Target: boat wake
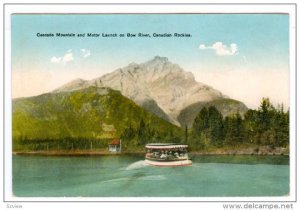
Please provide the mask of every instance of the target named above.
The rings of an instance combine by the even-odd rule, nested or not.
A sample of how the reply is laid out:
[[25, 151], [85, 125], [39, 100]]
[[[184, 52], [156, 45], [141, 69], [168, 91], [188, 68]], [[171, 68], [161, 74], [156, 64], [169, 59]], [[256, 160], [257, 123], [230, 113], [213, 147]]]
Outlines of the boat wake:
[[149, 175], [151, 176], [137, 177], [139, 178], [129, 177], [119, 178], [107, 180], [100, 182], [101, 183], [108, 183], [121, 182], [125, 183], [135, 181], [141, 180], [144, 181], [158, 181], [167, 180], [167, 178], [163, 175]]
[[116, 182], [121, 182], [128, 181], [131, 179], [129, 178], [117, 178], [115, 179], [107, 180], [100, 182], [103, 183]]
[[151, 175], [149, 176], [141, 177], [140, 180], [154, 181], [165, 180], [167, 179], [166, 176], [162, 175]]
[[140, 160], [140, 161], [135, 162], [129, 165], [125, 170], [133, 170], [143, 168], [147, 166], [148, 166], [145, 162], [144, 160]]

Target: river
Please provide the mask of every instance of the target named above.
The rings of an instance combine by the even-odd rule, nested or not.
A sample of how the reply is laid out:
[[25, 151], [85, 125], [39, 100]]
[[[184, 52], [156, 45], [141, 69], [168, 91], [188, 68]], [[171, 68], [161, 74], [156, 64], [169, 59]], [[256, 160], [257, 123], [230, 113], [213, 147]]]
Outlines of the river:
[[20, 197], [136, 197], [205, 197], [244, 196], [281, 196], [288, 195], [289, 191], [289, 157], [284, 156], [193, 156], [193, 166], [179, 167], [156, 167], [146, 165], [143, 160], [143, 156], [99, 156], [79, 157], [20, 155], [13, 155], [13, 192], [15, 196]]

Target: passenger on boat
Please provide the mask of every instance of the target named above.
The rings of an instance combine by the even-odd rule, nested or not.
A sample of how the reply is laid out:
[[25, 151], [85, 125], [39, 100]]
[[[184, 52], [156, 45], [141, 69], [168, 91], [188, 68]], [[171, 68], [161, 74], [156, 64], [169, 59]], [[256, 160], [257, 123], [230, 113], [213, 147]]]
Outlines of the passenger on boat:
[[165, 154], [161, 154], [160, 158], [162, 159], [166, 159], [167, 157], [167, 155]]

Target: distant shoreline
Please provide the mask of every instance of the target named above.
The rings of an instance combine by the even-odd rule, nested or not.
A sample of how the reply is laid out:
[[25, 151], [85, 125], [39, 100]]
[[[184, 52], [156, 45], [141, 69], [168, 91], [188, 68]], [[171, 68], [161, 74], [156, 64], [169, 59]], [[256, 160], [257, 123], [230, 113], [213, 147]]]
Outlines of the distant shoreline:
[[[232, 148], [218, 148], [209, 150], [205, 150], [193, 151], [189, 152], [190, 155], [244, 155], [248, 155], [271, 156], [281, 156], [279, 155], [289, 156], [289, 149], [280, 147], [271, 148], [270, 146], [257, 146], [259, 147], [241, 148], [234, 149]], [[12, 151], [13, 155], [31, 155], [54, 156], [112, 156], [135, 155], [143, 155], [146, 153], [143, 151], [125, 151], [120, 153], [116, 153], [103, 150], [58, 150], [50, 150], [48, 151]]]
[[145, 153], [143, 152], [124, 152], [118, 153], [120, 152], [113, 153], [115, 152], [101, 151], [90, 151], [86, 150], [78, 151], [56, 151], [52, 150], [54, 151], [13, 151], [13, 155], [33, 155], [52, 156], [112, 156], [131, 155], [141, 155]]

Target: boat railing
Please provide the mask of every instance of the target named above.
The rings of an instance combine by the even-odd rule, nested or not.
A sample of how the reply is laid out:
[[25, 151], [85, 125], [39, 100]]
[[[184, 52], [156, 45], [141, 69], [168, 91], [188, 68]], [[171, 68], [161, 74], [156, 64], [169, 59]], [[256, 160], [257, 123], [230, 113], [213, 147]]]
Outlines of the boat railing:
[[177, 153], [173, 154], [167, 154], [161, 153], [163, 154], [153, 153], [146, 153], [146, 156], [145, 157], [149, 159], [160, 160], [184, 160], [188, 159], [188, 155], [187, 153], [183, 154], [185, 153], [175, 154]]

